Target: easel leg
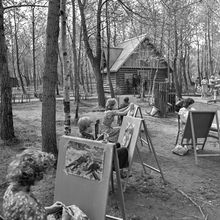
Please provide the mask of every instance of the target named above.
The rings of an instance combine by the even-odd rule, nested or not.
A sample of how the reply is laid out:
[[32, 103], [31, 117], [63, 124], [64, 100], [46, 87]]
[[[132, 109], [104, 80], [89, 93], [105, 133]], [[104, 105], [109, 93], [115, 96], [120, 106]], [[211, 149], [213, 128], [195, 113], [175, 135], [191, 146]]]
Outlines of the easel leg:
[[180, 125], [180, 116], [178, 114], [178, 131], [176, 139], [175, 145], [177, 145], [179, 138], [179, 136], [181, 132], [180, 128], [181, 130]]
[[146, 168], [145, 168], [143, 160], [141, 156], [140, 150], [139, 150], [138, 146], [136, 146], [137, 152], [140, 160], [145, 173], [146, 175], [147, 171], [146, 173]]
[[[152, 151], [156, 162], [159, 169], [159, 173], [160, 173], [163, 180], [166, 185], [166, 182], [161, 168], [158, 160], [157, 157], [156, 153], [151, 140], [150, 136], [148, 134], [146, 125], [144, 120], [142, 118], [142, 122], [144, 127], [145, 134], [149, 144], [149, 147]], [[150, 166], [146, 166], [148, 167], [152, 169], [152, 168]], [[154, 170], [156, 171], [156, 169], [153, 169]]]
[[114, 179], [113, 174], [113, 170], [112, 168], [111, 175], [111, 181], [112, 193], [114, 193]]
[[120, 173], [119, 164], [117, 152], [115, 145], [114, 147], [114, 163], [116, 174], [117, 179], [117, 183], [119, 191], [119, 195], [120, 199], [121, 208], [123, 220], [126, 220], [125, 208], [124, 197], [122, 189], [121, 181], [120, 177]]
[[195, 133], [193, 121], [192, 114], [192, 112], [190, 112], [189, 117], [190, 115], [190, 120], [192, 135], [192, 140], [194, 152], [195, 162], [196, 165], [198, 165], [198, 161], [196, 147], [196, 142]]
[[180, 131], [178, 131], [175, 143], [175, 145], [177, 145], [180, 133]]
[[219, 124], [219, 120], [217, 110], [216, 113], [216, 122], [217, 128], [218, 138], [218, 142], [220, 148], [220, 133]]
[[[153, 153], [158, 167], [161, 175], [164, 182], [165, 183], [166, 183], [163, 173], [158, 160], [157, 157], [155, 150], [153, 146], [154, 145], [151, 145], [152, 150]], [[152, 144], [152, 143], [150, 139], [151, 144]]]
[[123, 192], [127, 191], [126, 190], [127, 185], [130, 173], [130, 166], [128, 169], [127, 176], [124, 182], [123, 187]]
[[143, 143], [147, 144], [148, 147], [150, 152], [152, 151], [150, 143], [148, 137], [148, 135], [146, 135], [146, 140], [144, 139], [140, 136], [139, 137], [141, 141], [142, 146], [143, 148]]
[[143, 142], [142, 139], [141, 134], [139, 134], [139, 138], [141, 143], [141, 146], [143, 146]]

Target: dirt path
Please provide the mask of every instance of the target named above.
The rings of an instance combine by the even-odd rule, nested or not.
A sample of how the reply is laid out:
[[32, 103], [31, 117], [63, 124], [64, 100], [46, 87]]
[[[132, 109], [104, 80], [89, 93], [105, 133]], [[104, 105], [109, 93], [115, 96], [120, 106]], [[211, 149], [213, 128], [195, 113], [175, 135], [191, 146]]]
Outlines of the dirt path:
[[[175, 116], [170, 116], [167, 118], [161, 118], [151, 117], [144, 114], [144, 118], [166, 180], [168, 184], [164, 185], [160, 175], [147, 169], [147, 174], [144, 174], [143, 169], [136, 154], [134, 164], [132, 168], [132, 177], [129, 178], [129, 184], [125, 193], [125, 202], [128, 219], [137, 220], [154, 220], [192, 220], [197, 219], [220, 220], [220, 213], [218, 210], [220, 206], [220, 191], [219, 187], [220, 177], [220, 162], [219, 157], [199, 158], [199, 166], [195, 165], [193, 153], [191, 152], [187, 155], [182, 157], [172, 154], [171, 150], [173, 149], [177, 131], [177, 121]], [[41, 140], [41, 102], [31, 102], [33, 103], [17, 104], [13, 105], [14, 122], [16, 133], [20, 140], [20, 142], [7, 146], [1, 142], [0, 145], [0, 170], [1, 174], [0, 181], [0, 206], [2, 203], [2, 197], [7, 184], [5, 180], [7, 166], [13, 155], [20, 151], [23, 147], [34, 146], [39, 148]], [[47, 178], [34, 188], [34, 192], [44, 205], [50, 205], [53, 201], [53, 195], [55, 172], [46, 177]], [[81, 106], [80, 111], [80, 115], [88, 115], [95, 119], [102, 118], [104, 112], [93, 112], [90, 110], [95, 108], [97, 102], [89, 101]], [[107, 212], [116, 216], [120, 216], [120, 209], [117, 197], [117, 193], [114, 194], [110, 193], [108, 204]], [[57, 102], [57, 128], [58, 140], [63, 131], [63, 110], [62, 101]], [[156, 166], [155, 162], [147, 146], [141, 146], [139, 141], [138, 144], [145, 162]], [[216, 140], [210, 138], [206, 144], [205, 149], [218, 150], [215, 146]], [[218, 106], [210, 107], [210, 105], [196, 103], [197, 108], [218, 108]], [[141, 105], [143, 112], [149, 107], [144, 103], [136, 103]], [[72, 125], [72, 135], [76, 134], [77, 128]]]

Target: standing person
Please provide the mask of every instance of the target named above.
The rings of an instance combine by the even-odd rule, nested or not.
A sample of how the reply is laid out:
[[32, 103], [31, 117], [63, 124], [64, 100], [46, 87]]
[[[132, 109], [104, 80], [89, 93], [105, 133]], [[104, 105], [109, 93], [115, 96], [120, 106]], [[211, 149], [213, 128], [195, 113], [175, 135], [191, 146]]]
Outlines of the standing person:
[[134, 95], [135, 96], [137, 92], [137, 76], [135, 75], [133, 75], [132, 82], [133, 91]]
[[129, 95], [130, 92], [130, 88], [131, 90], [130, 86], [131, 88], [129, 80], [127, 78], [125, 83], [126, 87], [126, 91]]
[[28, 149], [17, 155], [15, 159], [10, 163], [8, 170], [7, 178], [9, 185], [4, 195], [3, 200], [3, 211], [5, 220], [43, 220], [47, 219], [47, 216], [60, 210], [62, 210], [62, 204], [59, 202], [57, 202], [51, 206], [45, 208], [36, 198], [31, 191], [31, 187], [35, 185], [35, 183], [41, 180], [46, 171], [55, 165], [55, 159], [53, 155], [38, 150], [32, 149]]
[[202, 91], [201, 92], [201, 98], [206, 98], [207, 97], [208, 87], [208, 81], [206, 77], [203, 77], [202, 81], [201, 82]]
[[209, 91], [212, 95], [214, 89], [216, 80], [215, 81], [215, 76], [213, 75], [212, 74], [209, 80]]
[[125, 116], [128, 112], [130, 109], [130, 107], [129, 106], [125, 108], [118, 110], [116, 110], [117, 102], [115, 98], [109, 98], [106, 103], [103, 121], [102, 124], [100, 131], [100, 133], [106, 133], [108, 136], [108, 141], [113, 143], [117, 143], [120, 130], [120, 128], [118, 127], [113, 127], [112, 124], [114, 121], [114, 117], [117, 116]]
[[198, 92], [198, 88], [200, 85], [200, 81], [198, 76], [195, 81], [195, 88], [194, 89], [196, 90], [194, 90], [196, 94]]
[[145, 99], [145, 93], [147, 90], [147, 84], [148, 84], [146, 79], [144, 80], [143, 89], [144, 89], [143, 96]]

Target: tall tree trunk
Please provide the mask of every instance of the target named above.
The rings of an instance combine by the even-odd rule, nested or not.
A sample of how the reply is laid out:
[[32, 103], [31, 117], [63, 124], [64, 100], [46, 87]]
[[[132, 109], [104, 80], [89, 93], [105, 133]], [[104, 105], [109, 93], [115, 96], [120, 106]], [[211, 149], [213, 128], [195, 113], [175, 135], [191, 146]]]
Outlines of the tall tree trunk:
[[208, 63], [209, 65], [208, 58], [208, 44], [207, 33], [205, 33], [205, 45], [204, 60], [204, 70], [205, 70], [203, 75], [207, 77], [208, 77], [208, 71], [209, 67]]
[[86, 54], [84, 58], [85, 60], [85, 70], [86, 84], [86, 88], [89, 94], [90, 93], [91, 93], [89, 85], [89, 81], [88, 70], [87, 66], [88, 64], [86, 57]]
[[181, 77], [179, 81], [180, 82], [182, 81], [182, 77], [184, 82], [185, 87], [185, 91], [189, 92], [188, 91], [188, 84], [186, 74], [186, 51], [185, 47], [186, 48], [183, 41], [183, 26], [181, 26], [180, 41], [180, 46], [181, 44], [180, 49], [180, 77]]
[[11, 45], [11, 58], [13, 73], [14, 77], [17, 78], [16, 74], [15, 65], [14, 50], [14, 40], [13, 40], [14, 38], [13, 33], [13, 29], [11, 19], [11, 15], [10, 18], [8, 22], [9, 22], [10, 31]]
[[182, 64], [182, 69], [183, 77], [185, 85], [185, 90], [188, 91], [188, 84], [186, 72], [186, 52], [182, 59], [182, 63], [181, 66]]
[[186, 70], [187, 76], [191, 86], [193, 85], [192, 76], [190, 73], [190, 46], [189, 43], [186, 47]]
[[107, 75], [109, 83], [110, 93], [112, 98], [116, 97], [115, 96], [113, 86], [111, 81], [110, 70], [110, 39], [111, 35], [110, 30], [110, 26], [108, 10], [108, 1], [106, 1], [106, 27], [107, 43], [107, 58], [106, 63], [107, 71]]
[[78, 121], [79, 115], [79, 82], [79, 78], [78, 63], [77, 58], [76, 41], [76, 16], [75, 9], [76, 11], [75, 4], [76, 0], [72, 0], [72, 25], [73, 31], [72, 29], [73, 39], [72, 45], [73, 55], [74, 70], [75, 82], [75, 101], [76, 105], [75, 114], [75, 121]]
[[156, 93], [155, 89], [156, 85], [156, 81], [158, 74], [160, 60], [158, 58], [157, 64], [157, 68], [155, 74], [153, 78], [153, 82], [151, 90], [151, 98], [152, 102], [151, 100], [152, 104], [155, 104], [155, 93]]
[[66, 37], [66, 22], [67, 18], [66, 11], [66, 0], [61, 0], [61, 9], [60, 7], [61, 13], [61, 35], [62, 53], [62, 60], [63, 64], [64, 82], [64, 102], [63, 100], [64, 108], [64, 112], [65, 116], [64, 123], [64, 131], [65, 135], [69, 135], [71, 133], [71, 129], [70, 118], [71, 118], [70, 113], [70, 97], [69, 93], [70, 81], [70, 76], [67, 69], [67, 49], [66, 42], [67, 44]]
[[46, 47], [45, 66], [43, 74], [43, 90], [42, 113], [42, 149], [47, 152], [51, 152], [57, 155], [58, 151], [57, 152], [56, 129], [56, 101], [55, 96], [57, 80], [57, 73], [58, 51], [59, 24], [60, 0], [51, 0], [49, 2], [47, 22], [46, 37]]
[[88, 91], [85, 85], [85, 73], [84, 75], [85, 71], [84, 67], [85, 69], [85, 64], [84, 60], [86, 59], [84, 59], [85, 55], [83, 50], [82, 52], [80, 60], [81, 60], [80, 71], [81, 81], [82, 87], [85, 95], [85, 99], [87, 97]]
[[114, 17], [113, 26], [114, 35], [113, 38], [113, 46], [116, 47], [117, 43], [117, 25]]
[[34, 57], [32, 57], [33, 63], [33, 79], [34, 87], [34, 91], [35, 93], [37, 89], [36, 82], [36, 65], [35, 60], [36, 62], [35, 55], [35, 15], [34, 11], [35, 9], [36, 8], [32, 7], [32, 45], [33, 49], [32, 47], [33, 52], [32, 56]]
[[57, 49], [58, 49], [58, 57], [60, 62], [60, 66], [61, 78], [61, 84], [63, 88], [64, 85], [64, 77], [63, 68], [63, 64], [60, 52], [59, 45]]
[[203, 77], [203, 76], [200, 69], [200, 46], [198, 38], [197, 40], [197, 63], [198, 75], [200, 78], [201, 80]]
[[2, 0], [0, 0], [0, 85], [1, 93], [0, 114], [0, 136], [2, 140], [9, 140], [14, 138], [14, 129], [13, 122], [12, 105], [11, 101], [12, 99], [12, 92], [10, 83], [10, 79], [8, 67], [7, 53], [7, 49], [5, 40], [4, 23], [4, 12], [2, 2]]
[[[14, 22], [15, 35], [15, 39], [16, 55], [16, 64], [17, 70], [21, 85], [23, 94], [26, 94], [26, 92], [23, 81], [22, 75], [20, 70], [19, 55], [18, 42], [17, 29], [16, 14], [14, 10]], [[17, 9], [13, 9], [15, 10]]]
[[168, 27], [168, 42], [167, 49], [168, 47], [167, 56], [167, 64], [168, 68], [167, 66], [167, 71], [169, 82], [169, 83], [173, 83], [173, 76], [172, 78], [173, 74], [172, 75], [171, 77], [170, 74], [170, 65], [171, 67], [170, 62], [170, 45], [171, 47], [170, 40], [170, 34], [171, 36], [170, 31], [171, 33], [170, 27]]
[[91, 68], [90, 67], [88, 58], [86, 59], [87, 63], [87, 67], [89, 78], [89, 80], [90, 84], [89, 82], [90, 86], [90, 90], [92, 94], [93, 92], [93, 84], [92, 77]]
[[208, 9], [209, 11], [208, 10], [207, 23], [207, 32], [208, 46], [209, 62], [210, 76], [213, 75], [213, 65], [212, 52], [212, 48], [211, 44], [212, 46], [211, 39], [211, 30], [209, 29], [211, 29], [210, 25], [211, 27], [210, 22], [211, 24], [210, 18], [211, 20], [210, 16], [211, 17], [210, 9]]
[[82, 30], [80, 27], [80, 32], [79, 43], [78, 56], [77, 65], [78, 69], [77, 67], [77, 73], [76, 73], [78, 77], [76, 78], [79, 80], [74, 82], [78, 84], [77, 86], [78, 86], [77, 90], [78, 88], [78, 96], [75, 97], [76, 100], [77, 98], [79, 103], [80, 101], [80, 89], [79, 85], [82, 84], [81, 77], [81, 73], [80, 75], [81, 71], [80, 67], [81, 65], [81, 58], [82, 42]]
[[176, 94], [178, 98], [182, 98], [182, 93], [179, 81], [178, 80], [178, 67], [177, 63], [178, 53], [178, 37], [177, 24], [177, 20], [176, 15], [175, 13], [174, 22], [174, 54], [173, 67], [173, 71], [174, 81], [176, 89]]
[[81, 23], [83, 30], [83, 38], [87, 55], [90, 61], [95, 75], [96, 81], [96, 86], [98, 97], [98, 104], [101, 108], [105, 106], [105, 99], [103, 83], [103, 78], [102, 78], [100, 66], [101, 62], [101, 14], [102, 4], [102, 0], [99, 0], [97, 4], [98, 4], [96, 18], [96, 56], [94, 56], [89, 42], [89, 38], [87, 29], [85, 16], [84, 12], [84, 8], [85, 6], [82, 2], [81, 0], [78, 0], [81, 18]]

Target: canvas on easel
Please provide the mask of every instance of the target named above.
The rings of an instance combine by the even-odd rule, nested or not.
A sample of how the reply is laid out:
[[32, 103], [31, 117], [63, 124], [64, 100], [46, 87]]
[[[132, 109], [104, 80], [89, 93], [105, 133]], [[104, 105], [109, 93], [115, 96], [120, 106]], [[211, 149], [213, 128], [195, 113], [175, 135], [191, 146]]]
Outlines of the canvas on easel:
[[[139, 118], [143, 118], [143, 117], [140, 106], [136, 104], [132, 103], [131, 102], [130, 109], [127, 114], [127, 116], [135, 117]], [[144, 128], [142, 124], [141, 127], [141, 131], [144, 131]]]
[[220, 156], [220, 154], [204, 154], [206, 153], [200, 154], [198, 153], [196, 147], [198, 145], [202, 145], [202, 151], [204, 147], [206, 142], [209, 135], [210, 129], [213, 122], [214, 117], [216, 116], [216, 122], [217, 128], [218, 140], [220, 140], [219, 127], [218, 116], [216, 111], [189, 111], [189, 115], [186, 122], [183, 132], [181, 141], [181, 145], [192, 145], [194, 151], [195, 163], [198, 164], [198, 157], [216, 156]]
[[[157, 172], [160, 173], [162, 178], [165, 184], [165, 181], [163, 173], [158, 160], [157, 155], [152, 142], [151, 138], [150, 138], [148, 130], [144, 119], [143, 119], [143, 115], [140, 106], [134, 104], [134, 108], [132, 109], [135, 109], [133, 116], [133, 117], [140, 118], [142, 119], [142, 123], [141, 124], [140, 129], [143, 133], [143, 135], [142, 136], [140, 132], [139, 135], [139, 136], [141, 143], [142, 147], [145, 143], [149, 148], [149, 149], [153, 154], [155, 160], [158, 168], [156, 168], [148, 164], [144, 163], [142, 163], [145, 171], [145, 167], [149, 167], [148, 168]], [[140, 153], [139, 148], [137, 148], [137, 152], [138, 152], [140, 158], [141, 158], [141, 154]]]
[[127, 116], [136, 117], [138, 110], [138, 108], [139, 106], [133, 103], [131, 103], [130, 106], [130, 108], [127, 114]]
[[[121, 147], [125, 147], [128, 148], [128, 165], [129, 163], [127, 177], [125, 181], [124, 187], [124, 191], [126, 189], [126, 185], [128, 181], [128, 179], [132, 166], [134, 154], [134, 153], [136, 149], [141, 163], [143, 167], [145, 174], [146, 172], [145, 166], [151, 169], [160, 173], [165, 182], [162, 171], [159, 164], [155, 151], [146, 130], [147, 129], [144, 123], [144, 120], [140, 118], [131, 117], [126, 115], [123, 119], [122, 125], [120, 131], [118, 142], [121, 143]], [[158, 166], [158, 169], [155, 168], [149, 165], [143, 161], [139, 148], [137, 144], [137, 141], [140, 135], [140, 131], [141, 125], [143, 125], [146, 132], [144, 132], [146, 135], [147, 140], [143, 140], [150, 145], [150, 149], [151, 149], [153, 153]]]
[[119, 197], [121, 206], [122, 218], [116, 218], [126, 220], [124, 198], [122, 188], [120, 181], [120, 175], [117, 152], [115, 148], [114, 144], [107, 143], [74, 137], [66, 136], [62, 136], [60, 140], [56, 178], [55, 184], [54, 201], [61, 201], [67, 206], [73, 204], [77, 206], [88, 216], [90, 220], [95, 220], [114, 219], [117, 217], [106, 215], [106, 209], [109, 190], [109, 186], [113, 160], [114, 162], [117, 178], [117, 182], [119, 190]]

